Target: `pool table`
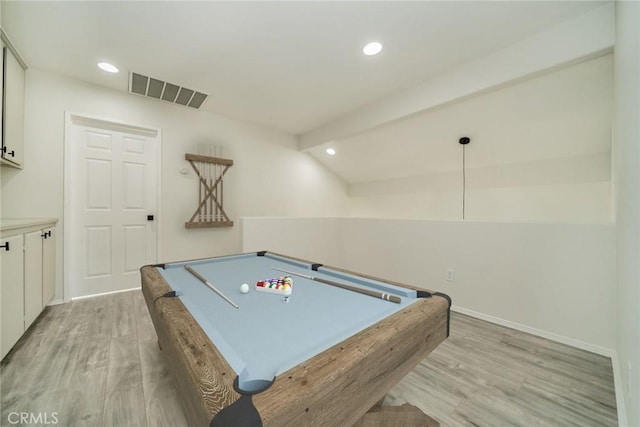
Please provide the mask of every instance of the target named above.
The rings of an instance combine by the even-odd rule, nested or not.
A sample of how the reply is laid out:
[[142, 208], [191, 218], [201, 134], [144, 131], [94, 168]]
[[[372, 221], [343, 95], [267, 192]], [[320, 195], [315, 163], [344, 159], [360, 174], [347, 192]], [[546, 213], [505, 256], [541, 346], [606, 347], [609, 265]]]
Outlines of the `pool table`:
[[[451, 300], [446, 294], [428, 291], [287, 256], [263, 252], [145, 266], [141, 268], [142, 291], [157, 334], [160, 347], [166, 356], [191, 426], [348, 426], [354, 424], [402, 378], [448, 336]], [[291, 294], [286, 298], [281, 289], [268, 292], [257, 290], [257, 282], [289, 275], [293, 283]], [[229, 301], [220, 296], [189, 271], [187, 266], [219, 290]], [[395, 302], [358, 292], [362, 291], [394, 296]], [[249, 292], [241, 293], [243, 283], [249, 284]], [[352, 289], [344, 289], [335, 285], [346, 285]]]

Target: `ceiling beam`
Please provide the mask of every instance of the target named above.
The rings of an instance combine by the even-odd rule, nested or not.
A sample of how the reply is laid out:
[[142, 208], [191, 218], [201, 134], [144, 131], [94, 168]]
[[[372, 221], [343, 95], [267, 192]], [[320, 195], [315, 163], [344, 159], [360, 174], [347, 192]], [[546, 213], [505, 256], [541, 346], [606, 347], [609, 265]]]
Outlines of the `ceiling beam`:
[[556, 68], [597, 56], [612, 51], [615, 40], [615, 3], [608, 3], [602, 6], [492, 54], [466, 64], [401, 93], [380, 100], [299, 136], [298, 141], [298, 150], [305, 151], [320, 145], [346, 138], [410, 115], [436, 107]]

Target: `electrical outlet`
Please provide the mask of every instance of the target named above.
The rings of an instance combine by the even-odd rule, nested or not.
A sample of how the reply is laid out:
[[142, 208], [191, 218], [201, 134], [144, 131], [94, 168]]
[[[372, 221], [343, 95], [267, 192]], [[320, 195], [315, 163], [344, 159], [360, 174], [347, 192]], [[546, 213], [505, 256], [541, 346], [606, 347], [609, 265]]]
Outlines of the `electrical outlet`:
[[455, 278], [455, 270], [451, 269], [448, 269], [446, 272], [446, 281], [450, 282], [454, 282]]

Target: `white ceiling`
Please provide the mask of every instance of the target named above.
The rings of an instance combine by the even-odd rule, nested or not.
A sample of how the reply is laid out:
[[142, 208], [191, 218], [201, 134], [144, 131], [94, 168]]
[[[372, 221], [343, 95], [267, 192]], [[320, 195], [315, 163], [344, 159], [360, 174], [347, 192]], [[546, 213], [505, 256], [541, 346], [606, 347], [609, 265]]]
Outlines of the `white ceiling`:
[[369, 183], [457, 171], [461, 168], [462, 147], [457, 142], [461, 136], [469, 136], [473, 143], [467, 146], [467, 169], [486, 168], [509, 164], [517, 164], [524, 168], [528, 162], [562, 158], [571, 158], [610, 151], [610, 124], [606, 119], [612, 112], [612, 55], [606, 55], [496, 89], [478, 96], [467, 97], [463, 102], [455, 102], [403, 118], [330, 144], [339, 153], [332, 157], [325, 152], [326, 144], [314, 147], [307, 151], [349, 184]]
[[[123, 91], [127, 90], [128, 70], [134, 71], [211, 94], [202, 109], [297, 134], [303, 134], [372, 102], [425, 81], [445, 71], [509, 45], [602, 4], [596, 1], [470, 2], [393, 1], [259, 2], [59, 2], [3, 1], [2, 6], [2, 24], [29, 66], [52, 71]], [[375, 57], [365, 57], [360, 51], [365, 42], [379, 39], [384, 45], [383, 53]], [[114, 76], [100, 71], [95, 64], [101, 60], [112, 62], [124, 72]]]

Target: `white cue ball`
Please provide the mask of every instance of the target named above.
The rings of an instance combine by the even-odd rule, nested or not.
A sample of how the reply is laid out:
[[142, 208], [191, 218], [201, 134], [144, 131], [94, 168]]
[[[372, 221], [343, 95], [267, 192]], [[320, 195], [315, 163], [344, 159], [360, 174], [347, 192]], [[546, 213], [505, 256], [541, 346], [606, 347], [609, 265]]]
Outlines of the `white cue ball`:
[[249, 285], [245, 283], [241, 285], [240, 289], [241, 293], [245, 294], [249, 292]]

